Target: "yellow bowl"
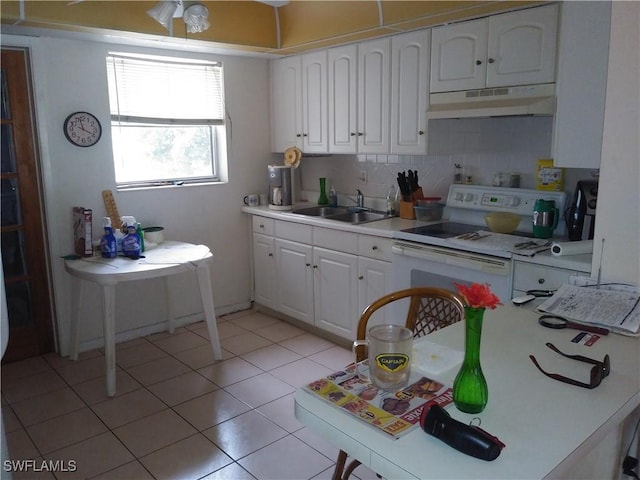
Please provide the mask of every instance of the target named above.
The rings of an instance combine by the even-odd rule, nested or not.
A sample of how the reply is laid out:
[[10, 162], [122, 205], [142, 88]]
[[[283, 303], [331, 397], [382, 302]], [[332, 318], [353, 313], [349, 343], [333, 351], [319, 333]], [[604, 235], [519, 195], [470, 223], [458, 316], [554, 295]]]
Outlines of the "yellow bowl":
[[485, 222], [490, 231], [497, 233], [502, 233], [509, 234], [516, 230], [520, 222], [521, 218], [519, 215], [508, 212], [492, 212], [485, 215]]

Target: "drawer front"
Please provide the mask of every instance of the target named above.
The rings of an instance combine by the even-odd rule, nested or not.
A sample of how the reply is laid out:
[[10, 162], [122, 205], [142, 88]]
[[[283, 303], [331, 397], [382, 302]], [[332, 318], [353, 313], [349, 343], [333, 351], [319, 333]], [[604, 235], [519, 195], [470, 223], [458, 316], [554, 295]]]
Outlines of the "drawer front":
[[564, 283], [569, 283], [570, 276], [580, 274], [572, 270], [553, 268], [546, 266], [516, 262], [514, 270], [514, 278], [513, 287], [515, 290], [524, 291], [536, 289], [551, 290], [556, 290]]
[[392, 240], [388, 238], [379, 237], [368, 235], [358, 235], [358, 255], [361, 256], [392, 262], [392, 253], [391, 249], [392, 245]]
[[312, 227], [310, 226], [286, 221], [276, 220], [275, 225], [275, 237], [307, 244], [312, 244]]
[[313, 238], [314, 246], [353, 254], [357, 254], [358, 246], [357, 234], [349, 232], [318, 227], [314, 227], [313, 234]]
[[253, 232], [271, 236], [275, 235], [274, 234], [274, 226], [276, 220], [260, 216], [254, 215], [252, 217], [252, 226]]

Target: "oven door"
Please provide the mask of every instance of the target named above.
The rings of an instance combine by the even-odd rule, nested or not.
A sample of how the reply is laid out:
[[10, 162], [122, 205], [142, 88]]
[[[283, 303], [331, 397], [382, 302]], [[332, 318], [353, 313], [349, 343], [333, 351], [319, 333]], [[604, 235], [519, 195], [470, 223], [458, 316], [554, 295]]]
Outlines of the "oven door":
[[510, 299], [511, 287], [511, 260], [509, 259], [410, 242], [394, 241], [392, 248], [393, 255], [392, 262], [392, 279], [394, 290], [422, 286], [431, 286], [457, 291], [454, 283], [468, 284], [473, 283], [489, 283], [492, 290], [504, 304]]

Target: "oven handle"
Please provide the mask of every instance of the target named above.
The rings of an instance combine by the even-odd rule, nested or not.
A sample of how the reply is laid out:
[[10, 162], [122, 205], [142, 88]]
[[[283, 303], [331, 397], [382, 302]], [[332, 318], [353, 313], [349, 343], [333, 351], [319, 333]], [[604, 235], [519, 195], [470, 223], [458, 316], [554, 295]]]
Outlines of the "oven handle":
[[449, 249], [444, 249], [423, 245], [395, 242], [392, 246], [392, 253], [427, 261], [431, 261], [459, 267], [492, 273], [506, 276], [510, 274], [511, 261], [508, 259], [503, 259], [490, 256], [480, 255]]

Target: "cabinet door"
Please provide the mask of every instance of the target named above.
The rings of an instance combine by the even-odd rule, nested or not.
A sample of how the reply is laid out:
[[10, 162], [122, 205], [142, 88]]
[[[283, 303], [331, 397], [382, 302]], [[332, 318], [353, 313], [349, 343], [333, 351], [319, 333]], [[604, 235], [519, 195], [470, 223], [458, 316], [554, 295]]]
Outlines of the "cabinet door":
[[[376, 300], [391, 292], [391, 263], [374, 259], [359, 256], [358, 265], [359, 272], [358, 276], [359, 284], [358, 290], [359, 304], [359, 311], [361, 315], [365, 308]], [[389, 314], [390, 309], [386, 308], [381, 308], [370, 318], [369, 325], [392, 323]]]
[[379, 40], [375, 40], [361, 43], [358, 48], [358, 153], [389, 153], [390, 101], [390, 40], [386, 38]]
[[272, 113], [271, 132], [272, 152], [283, 152], [288, 148], [294, 146], [303, 149], [302, 138], [302, 91], [301, 68], [301, 58], [297, 56], [271, 61], [271, 109]]
[[311, 153], [324, 153], [328, 151], [327, 93], [327, 51], [323, 51], [302, 55], [302, 90], [303, 112], [303, 151]]
[[357, 45], [349, 45], [341, 47], [331, 48], [328, 52], [328, 104], [329, 126], [329, 152], [334, 153], [356, 153], [357, 149], [357, 54], [358, 50]]
[[489, 24], [488, 58], [487, 75], [487, 87], [505, 86], [554, 82], [555, 77], [557, 24], [558, 10], [557, 4], [544, 7], [490, 17]]
[[276, 307], [275, 295], [276, 275], [275, 252], [275, 242], [274, 237], [258, 234], [253, 234], [253, 251], [254, 273], [254, 300], [264, 306], [275, 309]]
[[429, 67], [429, 30], [424, 30], [392, 37], [391, 122], [391, 153], [406, 154], [426, 154], [426, 131], [427, 83]]
[[315, 319], [315, 326], [350, 340], [355, 340], [357, 323], [359, 318], [358, 301], [357, 256], [341, 252], [319, 248], [314, 248], [314, 263]]
[[432, 32], [432, 39], [430, 85], [430, 92], [442, 92], [484, 88], [486, 83], [488, 23], [487, 19], [482, 19], [448, 26], [434, 28]]
[[559, 34], [557, 85], [557, 105], [554, 117], [553, 152], [554, 164], [560, 167], [599, 169], [601, 160], [606, 88], [608, 70], [611, 6], [611, 2], [563, 2]]
[[276, 279], [277, 289], [277, 310], [299, 320], [313, 324], [313, 296], [312, 247], [308, 245], [281, 239], [276, 239], [276, 265], [277, 275]]

